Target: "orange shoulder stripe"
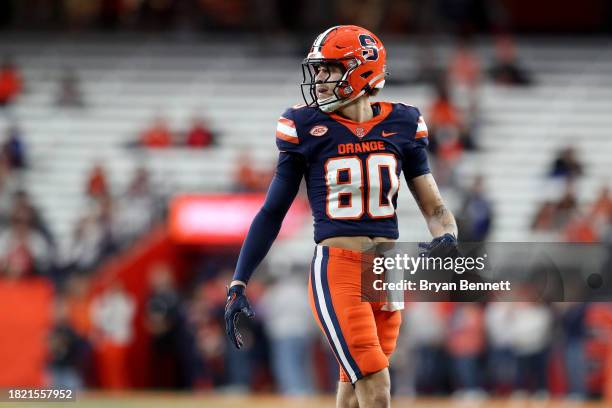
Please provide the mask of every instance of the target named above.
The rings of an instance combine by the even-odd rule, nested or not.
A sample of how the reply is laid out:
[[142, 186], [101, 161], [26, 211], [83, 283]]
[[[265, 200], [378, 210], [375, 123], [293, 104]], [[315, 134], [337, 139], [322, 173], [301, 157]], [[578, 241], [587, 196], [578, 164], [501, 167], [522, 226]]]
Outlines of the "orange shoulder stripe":
[[299, 140], [298, 137], [292, 136], [287, 135], [279, 131], [276, 132], [276, 137], [282, 140], [295, 144], [299, 144]]

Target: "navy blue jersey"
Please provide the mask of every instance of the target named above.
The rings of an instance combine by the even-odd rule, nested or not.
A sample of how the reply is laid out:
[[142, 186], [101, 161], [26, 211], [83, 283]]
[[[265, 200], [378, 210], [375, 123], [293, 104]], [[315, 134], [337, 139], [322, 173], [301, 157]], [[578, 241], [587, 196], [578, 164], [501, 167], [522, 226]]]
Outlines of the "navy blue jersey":
[[315, 238], [317, 243], [327, 238], [337, 236], [361, 236], [398, 238], [397, 218], [395, 214], [401, 171], [407, 180], [429, 172], [426, 150], [428, 141], [426, 125], [417, 108], [402, 104], [379, 102], [372, 105], [376, 115], [368, 122], [358, 123], [334, 114], [328, 114], [311, 107], [293, 107], [284, 112], [277, 125], [276, 140], [279, 150], [302, 156], [307, 165], [305, 174], [308, 196], [314, 218]]

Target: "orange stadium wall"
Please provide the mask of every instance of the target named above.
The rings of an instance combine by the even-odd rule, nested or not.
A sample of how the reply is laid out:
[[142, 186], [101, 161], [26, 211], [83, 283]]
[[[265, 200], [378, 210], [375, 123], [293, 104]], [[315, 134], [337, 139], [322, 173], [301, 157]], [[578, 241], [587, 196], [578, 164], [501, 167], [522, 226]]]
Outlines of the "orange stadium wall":
[[46, 370], [48, 359], [48, 351], [47, 342], [52, 323], [53, 297], [53, 289], [51, 284], [45, 280], [35, 278], [19, 281], [0, 281], [0, 387], [39, 387], [48, 385]]

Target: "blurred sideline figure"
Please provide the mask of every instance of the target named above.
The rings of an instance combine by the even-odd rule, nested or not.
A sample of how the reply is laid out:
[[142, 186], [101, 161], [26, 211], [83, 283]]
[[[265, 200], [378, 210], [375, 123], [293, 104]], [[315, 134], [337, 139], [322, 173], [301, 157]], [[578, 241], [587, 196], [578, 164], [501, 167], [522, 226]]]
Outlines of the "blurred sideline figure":
[[135, 301], [119, 282], [115, 282], [112, 286], [92, 301], [91, 306], [92, 321], [94, 328], [94, 347], [99, 357], [97, 361], [99, 365], [100, 384], [105, 388], [114, 389], [124, 389], [130, 387], [130, 381], [127, 374], [128, 354], [128, 347], [132, 340], [134, 330], [132, 321], [135, 313]]
[[295, 271], [289, 276], [282, 276], [275, 279], [266, 290], [259, 303], [265, 329], [271, 342], [271, 356], [273, 372], [281, 394], [310, 396], [314, 392], [312, 381], [313, 376], [312, 363], [312, 352], [311, 348], [313, 329], [308, 302], [308, 294], [300, 271]]

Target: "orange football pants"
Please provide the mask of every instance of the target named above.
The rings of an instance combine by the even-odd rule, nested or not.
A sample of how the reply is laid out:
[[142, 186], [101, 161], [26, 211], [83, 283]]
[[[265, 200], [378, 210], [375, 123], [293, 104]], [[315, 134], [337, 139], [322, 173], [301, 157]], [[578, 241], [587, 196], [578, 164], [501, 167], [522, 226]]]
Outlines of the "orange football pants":
[[309, 299], [311, 308], [318, 324], [328, 341], [340, 366], [340, 381], [354, 383], [363, 377], [389, 367], [389, 357], [395, 348], [401, 322], [401, 311], [389, 312], [381, 309], [385, 302], [367, 302], [362, 300], [361, 283], [362, 263], [368, 261], [365, 255], [360, 252], [318, 245], [311, 266], [309, 285]]

